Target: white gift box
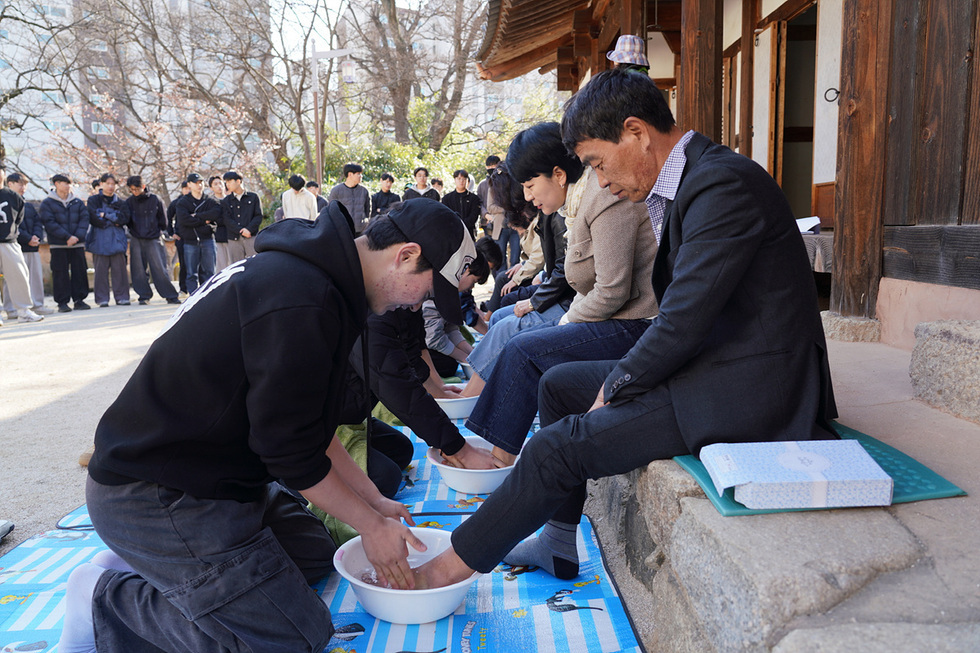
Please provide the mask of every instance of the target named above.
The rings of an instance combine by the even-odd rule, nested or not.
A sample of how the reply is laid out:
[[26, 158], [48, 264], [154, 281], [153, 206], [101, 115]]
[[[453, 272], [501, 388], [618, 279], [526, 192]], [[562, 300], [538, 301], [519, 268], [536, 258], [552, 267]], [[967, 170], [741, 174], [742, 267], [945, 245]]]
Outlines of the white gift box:
[[837, 440], [745, 443], [720, 443], [703, 447], [699, 457], [707, 470], [720, 496], [727, 487], [734, 487], [734, 500], [752, 509], [820, 508], [891, 505], [893, 481], [856, 440]]

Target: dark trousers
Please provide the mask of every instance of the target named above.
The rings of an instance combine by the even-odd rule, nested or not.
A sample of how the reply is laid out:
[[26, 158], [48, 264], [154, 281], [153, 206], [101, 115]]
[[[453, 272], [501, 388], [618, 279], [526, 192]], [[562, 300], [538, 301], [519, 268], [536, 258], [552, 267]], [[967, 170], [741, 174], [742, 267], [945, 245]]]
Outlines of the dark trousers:
[[[532, 279], [526, 279], [520, 287], [512, 291], [508, 295], [501, 297], [501, 288], [508, 283], [511, 279], [506, 270], [503, 270], [496, 274], [495, 279], [494, 288], [491, 297], [487, 302], [486, 306], [489, 311], [495, 311], [502, 307], [502, 301], [522, 287], [531, 285]], [[516, 297], [513, 301], [516, 303]]]
[[102, 573], [94, 589], [92, 610], [97, 648], [102, 651], [226, 653], [232, 651], [290, 652], [324, 650], [333, 632], [329, 610], [309, 585], [331, 571], [335, 546], [322, 522], [276, 483], [269, 484], [260, 500], [242, 503], [234, 500], [200, 499], [182, 492], [143, 481], [117, 486], [100, 485], [89, 478], [85, 489], [89, 512], [97, 533], [136, 573], [111, 570]]
[[403, 477], [402, 472], [409, 464], [414, 456], [414, 447], [408, 437], [398, 430], [382, 421], [372, 417], [372, 434], [371, 445], [368, 450], [368, 475], [383, 496], [393, 498], [400, 487]]
[[112, 255], [105, 255], [93, 254], [94, 268], [94, 299], [100, 305], [108, 303], [110, 298], [110, 280], [112, 295], [117, 304], [130, 302], [130, 285], [125, 252]]
[[564, 507], [571, 502], [581, 506], [581, 489], [586, 481], [628, 472], [652, 461], [689, 453], [676, 422], [669, 392], [662, 385], [633, 398], [585, 413], [595, 400], [599, 389], [617, 361], [570, 362], [553, 368], [541, 378], [538, 394], [542, 428], [528, 441], [514, 470], [470, 518], [457, 527], [452, 536], [453, 549], [469, 567], [484, 573], [491, 571], [512, 548], [558, 513], [564, 523], [574, 523], [578, 520]]
[[[502, 255], [504, 255], [504, 267], [510, 267], [517, 264], [520, 259], [520, 236], [517, 231], [505, 226], [501, 230], [497, 243], [501, 250]], [[506, 263], [508, 259], [507, 254], [508, 245], [510, 249], [509, 262], [509, 266]]]
[[132, 285], [140, 300], [149, 300], [153, 295], [147, 274], [148, 266], [155, 287], [160, 296], [166, 299], [176, 298], [178, 293], [174, 288], [167, 272], [165, 249], [159, 239], [145, 239], [133, 237], [130, 241], [130, 246]]
[[186, 278], [187, 272], [184, 257], [183, 241], [178, 239], [174, 240], [178, 261], [178, 283], [180, 292], [187, 293]]
[[51, 247], [50, 252], [50, 261], [52, 277], [53, 298], [58, 305], [66, 305], [71, 301], [78, 302], [83, 301], [90, 292], [87, 274], [87, 261], [83, 247]]

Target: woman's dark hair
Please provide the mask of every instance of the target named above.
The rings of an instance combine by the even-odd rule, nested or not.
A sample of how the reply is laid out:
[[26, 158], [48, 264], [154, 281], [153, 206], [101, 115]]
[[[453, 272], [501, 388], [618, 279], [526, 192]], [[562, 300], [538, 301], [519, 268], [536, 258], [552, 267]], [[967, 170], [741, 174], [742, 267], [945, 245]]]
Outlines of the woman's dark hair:
[[514, 224], [521, 226], [529, 224], [535, 213], [535, 207], [524, 199], [524, 190], [520, 183], [514, 179], [510, 172], [509, 159], [499, 165], [488, 178], [489, 191], [494, 202], [504, 210], [506, 225]]
[[487, 261], [489, 266], [495, 270], [499, 269], [503, 263], [503, 256], [499, 246], [490, 236], [484, 236], [476, 241], [475, 246], [477, 251], [481, 253]]
[[511, 142], [506, 159], [511, 174], [519, 183], [523, 183], [538, 175], [551, 178], [555, 167], [561, 168], [566, 174], [569, 183], [574, 183], [581, 177], [584, 167], [577, 157], [571, 155], [563, 143], [560, 125], [555, 122], [544, 122], [533, 126], [518, 133]]
[[490, 271], [490, 266], [487, 260], [481, 251], [477, 249], [476, 258], [469, 264], [468, 271], [469, 273], [477, 277], [477, 283], [480, 284], [486, 283], [489, 277]]
[[[368, 249], [374, 251], [384, 250], [393, 245], [409, 242], [406, 236], [386, 214], [373, 217], [362, 235], [367, 238]], [[425, 257], [420, 255], [417, 261], [416, 272], [423, 272], [433, 268]], [[389, 213], [397, 211], [402, 204], [401, 202], [392, 205]]]
[[638, 118], [655, 128], [659, 133], [668, 133], [676, 124], [663, 93], [648, 75], [626, 68], [619, 67], [600, 73], [592, 78], [585, 87], [572, 96], [566, 104], [561, 126], [562, 138], [567, 149], [573, 152], [576, 145], [587, 139], [596, 139], [614, 143], [618, 143], [622, 134], [624, 122], [630, 117]]
[[292, 189], [297, 191], [301, 190], [305, 188], [305, 180], [300, 174], [295, 174], [290, 176], [288, 180], [288, 184]]

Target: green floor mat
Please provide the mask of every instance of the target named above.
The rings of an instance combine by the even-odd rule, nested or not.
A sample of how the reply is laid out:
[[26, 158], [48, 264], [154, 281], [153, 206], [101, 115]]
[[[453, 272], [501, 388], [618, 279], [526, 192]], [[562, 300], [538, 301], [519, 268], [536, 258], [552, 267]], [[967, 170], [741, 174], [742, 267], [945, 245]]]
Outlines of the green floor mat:
[[[842, 438], [858, 440], [868, 453], [894, 481], [892, 504], [967, 495], [965, 491], [906, 454], [868, 435], [834, 422], [835, 427]], [[725, 516], [735, 516], [806, 510], [816, 510], [821, 508], [787, 509], [750, 509], [735, 501], [733, 488], [726, 489], [723, 495], [719, 497], [707, 470], [697, 457], [686, 455], [673, 458], [679, 465], [692, 475], [721, 514]]]

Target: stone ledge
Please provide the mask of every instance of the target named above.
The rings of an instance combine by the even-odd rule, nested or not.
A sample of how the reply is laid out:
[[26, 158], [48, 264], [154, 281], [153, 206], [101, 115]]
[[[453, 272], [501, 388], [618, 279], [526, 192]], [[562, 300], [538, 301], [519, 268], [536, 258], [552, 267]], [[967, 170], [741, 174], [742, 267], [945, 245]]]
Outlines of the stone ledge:
[[866, 318], [847, 317], [828, 311], [821, 311], [821, 318], [826, 338], [846, 342], [879, 342], [881, 338], [881, 324], [878, 320]]
[[949, 320], [920, 323], [915, 328], [916, 343], [912, 353], [909, 371], [915, 396], [933, 406], [946, 411], [958, 417], [980, 423], [980, 321]]
[[874, 623], [870, 624], [853, 624], [813, 629], [801, 629], [791, 632], [773, 649], [773, 653], [834, 653], [842, 651], [858, 651], [865, 653], [929, 652], [934, 653], [974, 653], [980, 649], [980, 624], [947, 625], [898, 623]]
[[920, 544], [887, 509], [864, 509], [785, 513], [744, 517], [723, 517], [709, 502], [692, 478], [672, 461], [658, 461], [643, 469], [592, 484], [591, 507], [602, 515], [600, 537], [620, 543], [632, 581], [638, 581], [651, 592], [642, 599], [653, 604], [630, 607], [654, 615], [654, 632], [641, 632], [642, 639], [654, 650], [664, 653], [696, 651], [769, 651], [796, 623], [798, 617], [826, 612], [883, 574], [908, 568], [922, 555]]

